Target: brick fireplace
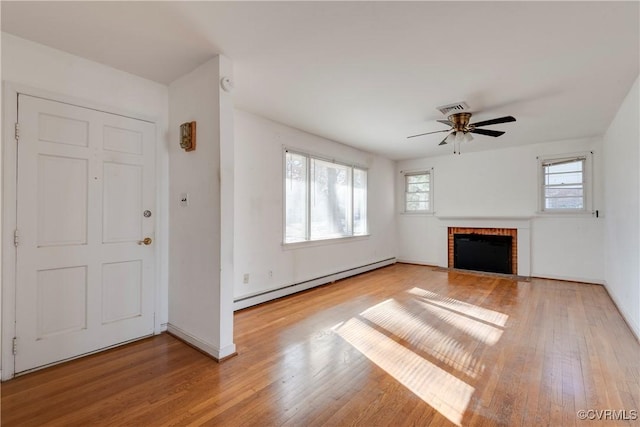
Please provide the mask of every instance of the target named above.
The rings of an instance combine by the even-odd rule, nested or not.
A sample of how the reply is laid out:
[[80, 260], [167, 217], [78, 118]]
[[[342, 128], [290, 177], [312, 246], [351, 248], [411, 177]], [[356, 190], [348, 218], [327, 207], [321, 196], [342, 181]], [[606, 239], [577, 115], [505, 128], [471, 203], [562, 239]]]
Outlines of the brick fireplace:
[[512, 269], [511, 274], [516, 275], [518, 274], [518, 230], [514, 228], [491, 228], [469, 227], [448, 227], [448, 268], [454, 268], [454, 235], [459, 234], [472, 234], [481, 235], [504, 236], [510, 236], [512, 240], [511, 245], [511, 263]]

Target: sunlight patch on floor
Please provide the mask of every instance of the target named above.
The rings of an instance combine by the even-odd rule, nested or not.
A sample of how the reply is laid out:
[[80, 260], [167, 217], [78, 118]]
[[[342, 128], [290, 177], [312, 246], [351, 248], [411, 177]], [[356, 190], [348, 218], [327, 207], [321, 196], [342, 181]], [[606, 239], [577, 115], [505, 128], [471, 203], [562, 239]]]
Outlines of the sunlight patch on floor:
[[454, 338], [445, 334], [435, 327], [429, 324], [429, 317], [421, 313], [417, 313], [393, 299], [389, 299], [384, 302], [364, 311], [360, 315], [365, 319], [392, 333], [397, 337], [407, 341], [418, 350], [425, 353], [472, 378], [476, 378], [483, 372], [484, 367], [479, 360], [467, 351], [464, 345]]
[[424, 301], [417, 301], [427, 311], [441, 320], [487, 345], [493, 345], [498, 342], [503, 332], [501, 329], [471, 318], [453, 311], [448, 310]]
[[456, 425], [460, 426], [465, 411], [474, 392], [474, 388], [466, 383], [433, 364], [357, 318], [353, 318], [336, 327], [334, 331], [370, 360], [388, 373], [413, 393]]
[[452, 310], [459, 312], [485, 322], [501, 327], [505, 326], [509, 316], [505, 314], [461, 301], [449, 297], [445, 297], [436, 293], [415, 287], [407, 292], [413, 295], [420, 297], [433, 304]]

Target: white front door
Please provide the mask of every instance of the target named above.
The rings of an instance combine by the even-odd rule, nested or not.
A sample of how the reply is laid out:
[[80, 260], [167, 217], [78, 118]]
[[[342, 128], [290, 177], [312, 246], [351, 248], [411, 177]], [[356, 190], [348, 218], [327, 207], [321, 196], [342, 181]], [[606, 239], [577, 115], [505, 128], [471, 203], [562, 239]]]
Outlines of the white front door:
[[[15, 372], [18, 373], [152, 334], [154, 330], [154, 283], [155, 125], [148, 122], [27, 95], [18, 94], [18, 116], [19, 126], [17, 190], [16, 343]], [[150, 237], [149, 246], [141, 242]]]

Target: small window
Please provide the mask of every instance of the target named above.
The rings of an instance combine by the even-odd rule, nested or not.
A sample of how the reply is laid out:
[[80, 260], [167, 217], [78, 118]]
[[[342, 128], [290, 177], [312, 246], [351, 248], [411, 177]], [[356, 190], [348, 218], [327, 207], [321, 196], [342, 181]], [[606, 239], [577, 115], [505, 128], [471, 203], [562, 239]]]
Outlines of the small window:
[[568, 158], [546, 159], [541, 161], [542, 175], [542, 211], [547, 212], [582, 212], [587, 211], [588, 193], [588, 165], [586, 156]]
[[291, 243], [367, 235], [368, 231], [367, 210], [367, 169], [286, 150], [285, 155], [285, 228], [284, 243]]
[[408, 213], [423, 213], [432, 211], [431, 188], [431, 171], [422, 171], [420, 172], [405, 173], [404, 178], [405, 182], [404, 189], [405, 198], [404, 211]]

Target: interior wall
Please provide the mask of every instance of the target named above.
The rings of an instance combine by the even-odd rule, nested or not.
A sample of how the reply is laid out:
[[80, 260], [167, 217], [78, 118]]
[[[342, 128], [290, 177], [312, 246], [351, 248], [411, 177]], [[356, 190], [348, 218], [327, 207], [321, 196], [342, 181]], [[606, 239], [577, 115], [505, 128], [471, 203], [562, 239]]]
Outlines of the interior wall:
[[[170, 212], [169, 315], [168, 330], [215, 357], [223, 358], [235, 352], [235, 347], [232, 342], [233, 321], [231, 305], [231, 284], [221, 282], [222, 214], [221, 195], [229, 192], [221, 188], [221, 150], [233, 149], [227, 145], [223, 148], [220, 144], [232, 144], [233, 136], [228, 129], [233, 126], [229, 121], [230, 99], [218, 89], [222, 72], [229, 67], [227, 61], [217, 56], [169, 85], [169, 141], [170, 169], [169, 208]], [[181, 123], [197, 121], [197, 142], [195, 151], [187, 152], [179, 147], [179, 128]], [[230, 259], [226, 258], [224, 274], [228, 273]], [[229, 286], [228, 301], [221, 299], [226, 295], [225, 286]], [[181, 204], [182, 197], [189, 198], [185, 205]]]
[[161, 328], [167, 322], [168, 268], [168, 213], [167, 209], [168, 177], [167, 125], [168, 121], [168, 87], [95, 62], [5, 33], [1, 33], [2, 81], [23, 85], [103, 106], [108, 110], [145, 116], [156, 122], [157, 142], [156, 174], [158, 178], [156, 220], [157, 271], [158, 281], [157, 303], [158, 307], [156, 325]]
[[[593, 151], [594, 202], [593, 209], [602, 209], [601, 138], [561, 141], [506, 148], [494, 151], [464, 152], [460, 155], [449, 155], [402, 161], [397, 162], [396, 170], [399, 260], [430, 265], [447, 266], [446, 251], [446, 232], [441, 232], [446, 225], [444, 218], [464, 217], [479, 219], [509, 218], [530, 219], [531, 237], [531, 276], [602, 283], [604, 275], [603, 259], [603, 219], [590, 215], [560, 215], [538, 214], [538, 156]], [[403, 213], [403, 171], [419, 170], [433, 168], [433, 198], [435, 211], [433, 215]]]
[[[236, 198], [235, 203], [235, 267], [234, 294], [236, 299], [246, 296], [283, 287], [391, 258], [396, 256], [394, 197], [394, 163], [382, 157], [357, 150], [353, 148], [270, 121], [247, 112], [235, 109], [236, 172], [235, 177]], [[283, 246], [283, 211], [284, 207], [283, 150], [286, 147], [368, 167], [368, 215], [370, 236], [290, 246]], [[244, 274], [249, 274], [249, 283], [243, 283]]]
[[635, 82], [616, 115], [604, 137], [604, 163], [606, 212], [605, 221], [605, 284], [609, 293], [637, 337], [640, 337], [640, 174], [640, 129], [639, 120], [640, 114], [639, 77]]

